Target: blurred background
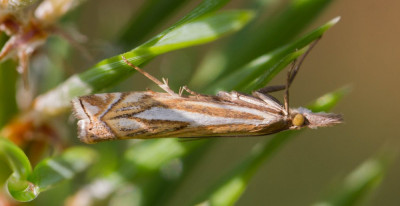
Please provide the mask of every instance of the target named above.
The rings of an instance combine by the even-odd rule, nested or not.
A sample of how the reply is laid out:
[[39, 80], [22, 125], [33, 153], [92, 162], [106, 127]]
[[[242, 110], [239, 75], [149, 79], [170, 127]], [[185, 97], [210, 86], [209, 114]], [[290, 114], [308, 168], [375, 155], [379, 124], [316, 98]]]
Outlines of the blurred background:
[[[340, 22], [327, 32], [305, 61], [291, 88], [291, 107], [305, 106], [319, 96], [344, 86], [351, 86], [351, 93], [344, 98], [333, 111], [344, 115], [345, 123], [334, 127], [305, 131], [288, 144], [274, 157], [270, 163], [263, 166], [257, 173], [237, 205], [307, 205], [322, 197], [343, 178], [365, 160], [385, 150], [399, 151], [400, 142], [399, 125], [400, 108], [399, 81], [400, 73], [399, 65], [400, 55], [400, 1], [392, 0], [383, 1], [365, 0], [355, 0], [349, 1], [337, 0], [331, 2], [315, 21], [310, 24], [304, 32], [308, 32], [337, 16], [341, 16]], [[184, 8], [177, 10], [176, 14], [162, 22], [158, 29], [150, 32], [148, 36], [138, 40], [128, 47], [118, 44], [119, 36], [126, 22], [145, 1], [121, 0], [116, 1], [98, 0], [85, 2], [79, 9], [79, 17], [75, 26], [88, 40], [85, 45], [95, 59], [87, 62], [77, 51], [67, 64], [68, 71], [81, 72], [100, 60], [129, 50], [171, 25], [199, 3], [195, 1], [189, 1]], [[256, 143], [268, 137], [261, 137], [219, 139], [201, 160], [194, 171], [185, 181], [170, 205], [181, 205], [196, 197], [200, 188], [205, 188], [231, 169]], [[225, 38], [205, 45], [173, 52], [158, 57], [144, 67], [150, 73], [158, 77], [167, 77], [174, 88], [187, 84], [192, 85], [192, 90], [197, 91], [197, 83], [188, 83], [207, 52], [227, 43]], [[395, 206], [400, 205], [400, 161], [398, 157], [391, 165], [389, 170], [381, 185], [371, 198], [370, 205], [378, 205]], [[131, 78], [106, 91], [138, 91], [155, 86], [141, 75], [135, 74]], [[223, 8], [230, 9], [245, 7], [244, 1], [234, 0]], [[270, 15], [282, 5], [282, 1], [274, 0], [265, 15]], [[283, 84], [286, 73], [282, 72], [271, 84]], [[179, 69], [180, 76], [171, 76]], [[274, 95], [281, 99], [282, 93]], [[133, 33], [131, 41], [136, 41]]]

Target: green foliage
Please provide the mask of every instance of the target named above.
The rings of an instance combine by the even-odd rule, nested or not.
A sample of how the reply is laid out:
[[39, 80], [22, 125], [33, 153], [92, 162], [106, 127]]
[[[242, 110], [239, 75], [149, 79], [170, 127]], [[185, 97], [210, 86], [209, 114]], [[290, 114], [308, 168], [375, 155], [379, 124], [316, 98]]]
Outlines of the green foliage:
[[[190, 1], [184, 0], [174, 0], [168, 3], [158, 0], [150, 0], [145, 3], [136, 16], [127, 22], [117, 41], [130, 51], [104, 59], [81, 73], [75, 73], [52, 89], [40, 95], [36, 98], [31, 111], [21, 112], [20, 116], [27, 117], [35, 115], [37, 123], [57, 121], [64, 113], [69, 112], [71, 98], [98, 92], [120, 83], [136, 72], [121, 60], [123, 56], [137, 66], [142, 66], [162, 54], [218, 40], [231, 34], [225, 41], [225, 46], [208, 52], [197, 72], [192, 79], [191, 85], [213, 95], [217, 90], [250, 92], [265, 86], [284, 68], [306, 51], [309, 44], [319, 38], [340, 19], [336, 18], [304, 35], [298, 36], [328, 4], [331, 0], [293, 0], [267, 18], [261, 13], [274, 2], [270, 0], [254, 0], [249, 4], [250, 10], [218, 10], [230, 1], [226, 0], [204, 0], [181, 19], [143, 44], [137, 45], [160, 26], [182, 6]], [[121, 205], [161, 205], [170, 204], [173, 196], [178, 195], [179, 188], [214, 141], [209, 140], [182, 142], [176, 139], [163, 139], [139, 141], [108, 142], [92, 146], [76, 146], [76, 142], [69, 140], [65, 149], [59, 152], [55, 144], [50, 144], [48, 154], [57, 153], [41, 160], [35, 166], [28, 153], [3, 137], [0, 140], [0, 158], [8, 169], [0, 171], [0, 177], [7, 175], [6, 187], [11, 197], [20, 202], [31, 201], [44, 191], [66, 194], [59, 201], [79, 201], [83, 198], [86, 204], [95, 205], [99, 203]], [[289, 131], [280, 133], [255, 145], [243, 160], [209, 190], [199, 197], [195, 203], [208, 203], [212, 205], [234, 205], [251, 182], [251, 179], [261, 165], [266, 164], [275, 154], [301, 131]], [[345, 187], [326, 202], [333, 205], [352, 205], [364, 194], [376, 187], [383, 176], [387, 166], [384, 159], [376, 158], [361, 170], [366, 172], [355, 172], [350, 175], [360, 177], [355, 186]], [[10, 62], [0, 64], [0, 127], [9, 123], [12, 116], [16, 114], [17, 108], [15, 100], [16, 92], [15, 84], [17, 75], [11, 68], [16, 66]], [[313, 112], [329, 111], [340, 101], [348, 89], [344, 88], [324, 95], [309, 106]], [[58, 56], [51, 53], [60, 67], [63, 58], [68, 58], [67, 45], [59, 42], [50, 46], [64, 52]], [[71, 183], [70, 192], [60, 191], [56, 185], [67, 180]], [[70, 135], [62, 130], [55, 130], [71, 139], [75, 139], [75, 135]], [[42, 193], [40, 202], [52, 199]], [[172, 71], [179, 76], [179, 70]], [[66, 126], [69, 122], [62, 120]], [[85, 175], [77, 175], [85, 171]]]
[[66, 150], [60, 155], [43, 160], [37, 165], [33, 171], [31, 164], [28, 158], [20, 148], [3, 137], [0, 137], [0, 158], [5, 159], [12, 171], [12, 173], [7, 181], [7, 188], [11, 196], [16, 200], [23, 202], [30, 201], [36, 198], [40, 192], [44, 191], [57, 184], [65, 180], [73, 178], [78, 173], [88, 168], [96, 159], [96, 153], [92, 149], [83, 147], [72, 147]]
[[[0, 129], [11, 119], [11, 117], [17, 113], [17, 104], [15, 98], [9, 98], [16, 96], [16, 89], [17, 73], [14, 68], [15, 68], [15, 63], [14, 65], [11, 61], [7, 61], [0, 64], [0, 101]], [[6, 38], [5, 35], [0, 35], [0, 41], [1, 45], [5, 43]]]
[[150, 0], [145, 2], [145, 4], [137, 14], [133, 15], [126, 28], [122, 33], [121, 37], [117, 40], [126, 48], [131, 48], [135, 46], [149, 34], [153, 30], [154, 30], [164, 21], [183, 5], [189, 1], [187, 0], [174, 0], [170, 1], [156, 0]]
[[4, 126], [17, 112], [18, 111], [17, 106], [16, 99], [11, 97], [16, 97], [16, 87], [17, 73], [14, 68], [15, 68], [15, 64], [14, 64], [10, 61], [8, 61], [1, 64], [0, 65], [0, 100], [1, 98], [0, 105], [0, 128]]
[[[31, 175], [32, 171], [32, 169], [29, 161], [22, 150], [11, 142], [2, 137], [0, 140], [0, 145], [1, 149], [0, 150], [2, 158], [4, 159], [9, 166], [13, 172], [12, 174], [14, 183], [15, 181], [16, 183], [18, 179], [21, 182], [25, 180]], [[15, 184], [15, 188], [18, 188], [17, 184]], [[26, 185], [22, 183], [21, 185]]]

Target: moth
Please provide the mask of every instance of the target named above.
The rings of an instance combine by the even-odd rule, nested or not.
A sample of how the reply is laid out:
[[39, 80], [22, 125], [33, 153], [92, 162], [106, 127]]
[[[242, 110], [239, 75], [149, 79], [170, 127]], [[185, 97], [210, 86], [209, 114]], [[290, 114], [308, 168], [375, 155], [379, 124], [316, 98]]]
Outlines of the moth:
[[[312, 43], [298, 64], [294, 63], [288, 73], [286, 85], [266, 87], [254, 92], [250, 95], [237, 92], [220, 92], [215, 96], [199, 94], [190, 90], [185, 86], [180, 89], [178, 94], [169, 88], [167, 80], [163, 78], [162, 82], [131, 63], [123, 56], [124, 62], [144, 75], [163, 89], [165, 93], [151, 91], [97, 94], [79, 97], [72, 100], [73, 110], [78, 122], [78, 138], [85, 143], [95, 143], [103, 141], [123, 139], [143, 139], [175, 137], [180, 138], [225, 137], [237, 137], [267, 135], [286, 130], [300, 129], [305, 127], [312, 128], [331, 126], [342, 122], [342, 115], [327, 113], [314, 113], [305, 108], [289, 109], [289, 87], [306, 55], [313, 45]], [[285, 89], [284, 105], [268, 93]], [[185, 90], [190, 95], [182, 95]]]

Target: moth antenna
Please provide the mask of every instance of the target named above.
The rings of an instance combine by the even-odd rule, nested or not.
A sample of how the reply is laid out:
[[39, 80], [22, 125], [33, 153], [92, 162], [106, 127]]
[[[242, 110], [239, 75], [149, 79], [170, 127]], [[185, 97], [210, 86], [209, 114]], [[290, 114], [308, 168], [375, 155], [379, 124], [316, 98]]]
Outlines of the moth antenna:
[[292, 63], [290, 68], [287, 74], [287, 79], [285, 89], [284, 104], [284, 108], [286, 112], [286, 115], [289, 115], [289, 89], [291, 82], [291, 75], [292, 71], [295, 69], [297, 60], [296, 58]]
[[289, 88], [293, 81], [302, 64], [307, 56], [322, 37], [321, 35], [320, 37], [310, 44], [309, 47], [305, 53], [300, 57], [299, 61], [297, 61], [297, 59], [293, 61], [292, 65], [288, 72], [287, 77], [285, 92], [284, 101], [284, 106], [287, 113], [289, 116]]
[[305, 53], [300, 58], [297, 64], [293, 68], [290, 72], [289, 86], [290, 86], [294, 79], [296, 75], [302, 64], [307, 56], [319, 41], [322, 37], [323, 36], [321, 36], [309, 45], [309, 47]]
[[175, 96], [179, 96], [179, 95], [175, 93], [172, 89], [169, 88], [168, 84], [168, 80], [164, 78], [162, 79], [164, 83], [163, 83], [153, 76], [146, 72], [141, 69], [130, 62], [123, 56], [121, 56], [124, 62], [129, 66], [133, 68], [142, 74], [155, 83], [162, 89], [171, 95]]

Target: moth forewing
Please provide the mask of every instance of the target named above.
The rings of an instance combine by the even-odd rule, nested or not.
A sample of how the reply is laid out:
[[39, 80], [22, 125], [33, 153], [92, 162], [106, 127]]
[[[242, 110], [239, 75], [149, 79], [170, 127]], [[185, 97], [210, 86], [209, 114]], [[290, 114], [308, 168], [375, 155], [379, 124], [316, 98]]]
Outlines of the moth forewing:
[[80, 139], [87, 143], [91, 143], [108, 140], [133, 138], [142, 139], [168, 137], [194, 137], [217, 136], [250, 136], [274, 133], [282, 130], [289, 129], [290, 125], [290, 121], [279, 112], [267, 109], [257, 104], [243, 104], [230, 102], [215, 96], [200, 96], [176, 97], [166, 93], [160, 93], [149, 91], [144, 92], [116, 93], [90, 95], [76, 98], [72, 101], [75, 115], [78, 119], [78, 134]]

